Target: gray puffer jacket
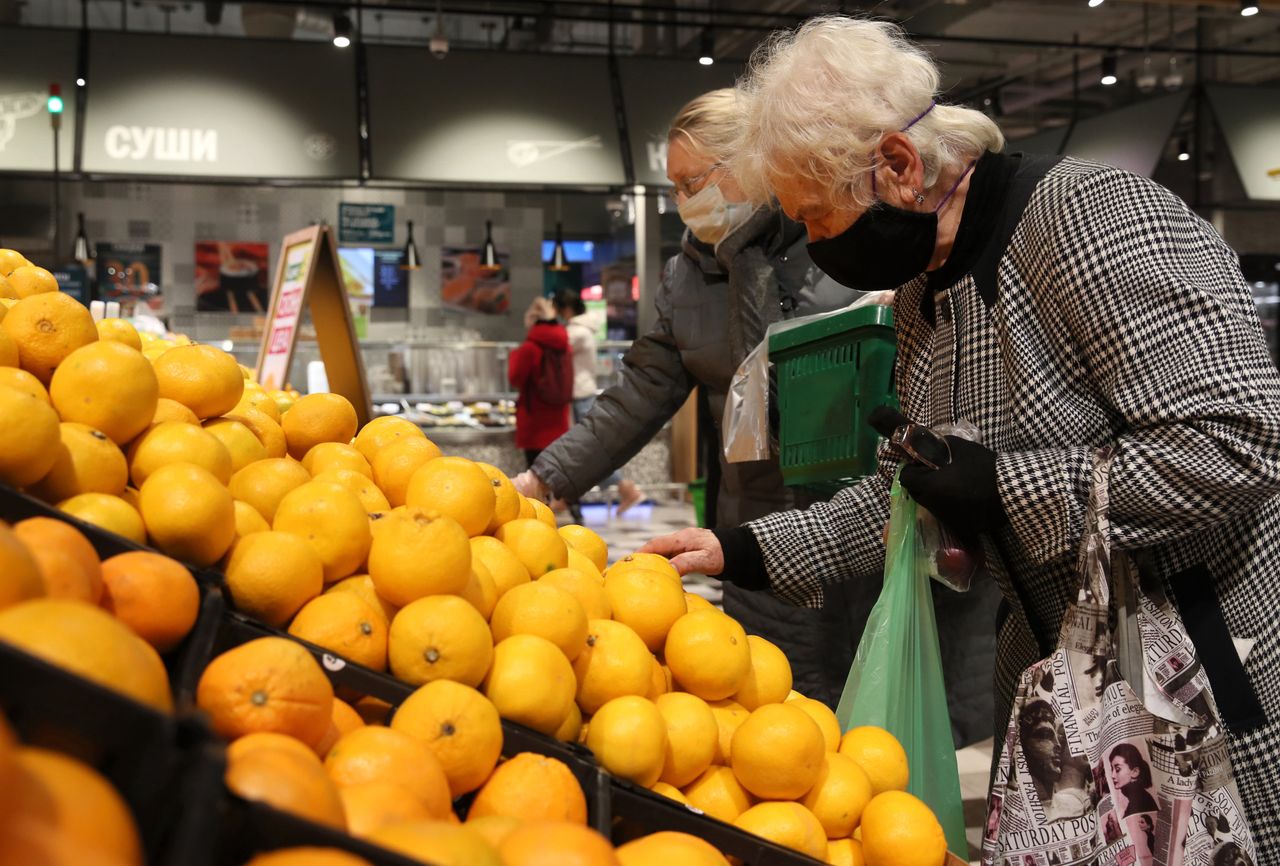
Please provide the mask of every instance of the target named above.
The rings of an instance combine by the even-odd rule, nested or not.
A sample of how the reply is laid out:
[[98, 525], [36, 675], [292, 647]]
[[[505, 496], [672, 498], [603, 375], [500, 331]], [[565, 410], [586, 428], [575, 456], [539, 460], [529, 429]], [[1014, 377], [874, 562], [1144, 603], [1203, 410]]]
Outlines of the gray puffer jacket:
[[[718, 439], [726, 392], [739, 363], [763, 338], [768, 325], [775, 321], [840, 308], [852, 302], [859, 294], [834, 282], [813, 266], [806, 252], [806, 230], [777, 211], [762, 208], [714, 250], [686, 232], [682, 251], [667, 263], [656, 299], [658, 318], [652, 330], [635, 341], [625, 357], [619, 383], [603, 392], [587, 416], [537, 457], [532, 469], [560, 498], [575, 499], [632, 458], [683, 405], [695, 385], [705, 389]], [[791, 662], [797, 690], [834, 705], [844, 684], [856, 639], [847, 632], [847, 614], [834, 599], [831, 613], [800, 609], [766, 594], [724, 584], [724, 607], [748, 629], [781, 646]], [[732, 526], [777, 511], [808, 504], [784, 484], [776, 460], [730, 464], [721, 456], [721, 480], [717, 498], [717, 525]]]

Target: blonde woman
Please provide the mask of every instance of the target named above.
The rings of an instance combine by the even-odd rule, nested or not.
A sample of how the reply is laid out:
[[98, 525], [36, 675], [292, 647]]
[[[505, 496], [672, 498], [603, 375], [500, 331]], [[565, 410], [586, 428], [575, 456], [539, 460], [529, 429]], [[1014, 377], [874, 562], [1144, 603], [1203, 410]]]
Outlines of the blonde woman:
[[[1235, 253], [1176, 196], [1144, 177], [1077, 159], [1005, 154], [999, 129], [979, 112], [939, 103], [939, 75], [931, 58], [889, 23], [824, 16], [773, 40], [760, 51], [742, 88], [743, 135], [731, 167], [748, 198], [776, 200], [807, 228], [812, 258], [836, 279], [856, 288], [896, 288], [897, 390], [905, 417], [929, 424], [965, 419], [982, 429], [982, 445], [951, 437], [952, 463], [941, 468], [903, 467], [901, 484], [943, 521], [984, 540], [989, 567], [1004, 596], [996, 629], [997, 740], [1003, 735], [1018, 674], [1056, 644], [1066, 604], [1079, 583], [1075, 562], [1096, 447], [1115, 448], [1110, 484], [1110, 532], [1118, 548], [1144, 549], [1179, 606], [1231, 733], [1231, 755], [1255, 839], [1264, 863], [1280, 863], [1280, 788], [1275, 783], [1280, 744], [1280, 650], [1274, 618], [1280, 606], [1280, 384]], [[885, 448], [880, 473], [808, 510], [776, 513], [720, 535], [688, 529], [647, 546], [675, 557], [677, 568], [725, 575], [802, 605], [818, 605], [831, 582], [881, 569], [889, 483], [899, 461]]]

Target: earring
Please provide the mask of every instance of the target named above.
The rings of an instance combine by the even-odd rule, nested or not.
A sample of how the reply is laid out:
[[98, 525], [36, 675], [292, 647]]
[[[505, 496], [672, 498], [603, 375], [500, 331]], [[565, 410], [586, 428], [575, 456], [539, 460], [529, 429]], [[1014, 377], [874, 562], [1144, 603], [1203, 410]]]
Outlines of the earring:
[[925, 195], [918, 190], [913, 189], [916, 204], [923, 204], [925, 200]]

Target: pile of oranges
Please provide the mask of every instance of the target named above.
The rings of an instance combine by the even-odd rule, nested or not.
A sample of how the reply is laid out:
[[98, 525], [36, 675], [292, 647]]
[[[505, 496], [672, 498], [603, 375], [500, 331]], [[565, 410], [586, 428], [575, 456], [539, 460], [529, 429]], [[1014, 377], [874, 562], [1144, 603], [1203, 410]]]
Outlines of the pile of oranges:
[[[92, 322], [86, 309], [0, 250], [0, 479], [84, 519], [196, 566], [219, 566], [236, 609], [337, 655], [419, 687], [383, 726], [387, 706], [371, 699], [344, 702], [308, 651], [288, 638], [266, 638], [234, 648], [211, 662], [199, 684], [198, 703], [230, 743], [227, 784], [236, 791], [440, 864], [457, 840], [460, 862], [486, 862], [476, 844], [523, 864], [507, 847], [547, 849], [551, 841], [509, 842], [532, 824], [586, 846], [582, 792], [567, 769], [548, 758], [521, 755], [499, 765], [502, 717], [562, 740], [583, 742], [606, 771], [788, 847], [830, 862], [938, 866], [946, 855], [942, 831], [928, 807], [906, 793], [906, 755], [889, 733], [869, 727], [842, 733], [831, 709], [794, 691], [784, 653], [683, 587], [677, 571], [661, 556], [634, 553], [610, 565], [605, 541], [584, 526], [559, 526], [547, 505], [520, 495], [506, 475], [493, 466], [443, 454], [414, 423], [390, 416], [358, 428], [355, 409], [340, 395], [267, 393], [225, 351], [181, 340], [144, 342], [125, 321]], [[42, 594], [40, 602], [101, 602], [92, 577], [37, 562], [37, 578], [12, 579], [0, 568], [0, 605]], [[129, 626], [151, 654], [185, 634], [187, 601], [166, 586], [145, 594]], [[159, 706], [168, 689], [130, 684], [117, 686]], [[476, 800], [460, 828], [451, 803], [474, 791]], [[662, 861], [665, 842], [648, 837], [641, 862]], [[37, 561], [51, 544], [37, 537], [25, 546]], [[701, 847], [687, 862], [724, 862]]]

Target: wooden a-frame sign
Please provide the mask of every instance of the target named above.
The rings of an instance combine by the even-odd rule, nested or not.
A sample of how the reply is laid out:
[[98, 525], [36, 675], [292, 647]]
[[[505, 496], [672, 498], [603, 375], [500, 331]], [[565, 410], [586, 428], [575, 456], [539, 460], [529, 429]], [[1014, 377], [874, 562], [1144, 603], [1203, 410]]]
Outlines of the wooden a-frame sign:
[[361, 354], [342, 277], [332, 230], [328, 225], [316, 225], [290, 234], [283, 239], [256, 371], [259, 382], [268, 390], [284, 388], [289, 373], [303, 310], [309, 308], [331, 391], [347, 398], [355, 408], [359, 426], [363, 427], [369, 420], [371, 405]]

